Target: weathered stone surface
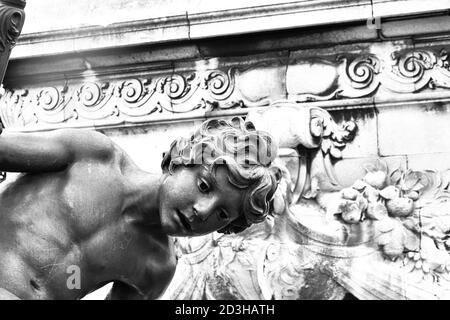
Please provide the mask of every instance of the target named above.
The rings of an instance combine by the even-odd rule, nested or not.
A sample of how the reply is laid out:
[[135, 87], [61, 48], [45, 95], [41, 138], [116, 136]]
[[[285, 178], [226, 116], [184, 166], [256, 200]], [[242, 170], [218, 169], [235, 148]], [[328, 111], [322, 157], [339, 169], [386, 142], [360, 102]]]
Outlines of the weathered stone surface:
[[[175, 41], [234, 35], [246, 33], [323, 25], [358, 21], [372, 32], [376, 28], [368, 22], [374, 16], [388, 16], [414, 13], [418, 10], [433, 11], [448, 7], [447, 0], [437, 0], [425, 6], [416, 0], [377, 2], [373, 6], [370, 0], [332, 1], [286, 1], [274, 4], [273, 1], [261, 0], [252, 1], [251, 4], [237, 1], [229, 1], [221, 3], [196, 0], [186, 1], [177, 0], [148, 2], [137, 0], [130, 1], [114, 0], [104, 4], [96, 2], [82, 1], [73, 2], [67, 1], [44, 0], [29, 4], [30, 12], [34, 12], [24, 30], [26, 34], [18, 48], [14, 53], [14, 57], [21, 58], [59, 53], [70, 53], [92, 49], [109, 48], [113, 46], [136, 45], [148, 43], [163, 43], [167, 41]], [[73, 30], [77, 31], [78, 37], [72, 39]], [[60, 31], [54, 35], [48, 31]]]
[[139, 167], [150, 172], [158, 173], [161, 172], [160, 165], [163, 157], [163, 153], [168, 150], [172, 141], [181, 136], [189, 136], [199, 124], [192, 121], [177, 123], [169, 123], [143, 127], [135, 127], [104, 130], [103, 132], [108, 136], [129, 154]]
[[[254, 11], [251, 18], [243, 19], [237, 19], [226, 21], [211, 21], [209, 24], [204, 22], [209, 20], [202, 17], [197, 18], [195, 14], [190, 15], [191, 38], [200, 38], [220, 34], [235, 34], [265, 30], [277, 30], [298, 27], [300, 22], [301, 26], [308, 26], [320, 24], [334, 23], [338, 21], [351, 21], [358, 17], [361, 19], [367, 19], [370, 15], [370, 3], [364, 0], [362, 1], [352, 1], [352, 3], [335, 1], [331, 4], [317, 1], [301, 2], [286, 3], [274, 5], [262, 6], [260, 10]], [[273, 8], [277, 8], [279, 14], [275, 15], [268, 14]], [[244, 10], [235, 12], [236, 16], [243, 16]], [[324, 16], [324, 11], [328, 12]]]
[[443, 152], [450, 151], [450, 140], [445, 138], [450, 136], [450, 106], [447, 104], [430, 102], [424, 105], [402, 106], [401, 105], [379, 109], [378, 122], [378, 130], [379, 148], [381, 156], [410, 154]]
[[185, 15], [186, 11], [186, 2], [178, 0], [161, 1], [161, 0], [152, 1], [132, 0], [111, 0], [106, 3], [96, 1], [82, 0], [76, 1], [44, 0], [30, 1], [27, 5], [27, 10], [29, 13], [27, 24], [24, 29], [24, 34], [74, 28], [94, 25], [105, 26], [116, 23], [154, 18], [166, 17], [178, 15]]
[[[294, 65], [289, 65], [287, 69], [286, 79], [287, 87], [287, 92], [290, 99], [294, 99], [298, 96], [310, 94], [312, 96], [325, 96], [333, 92], [337, 86], [338, 70], [335, 66], [326, 61], [315, 63], [316, 61], [308, 61], [300, 62]], [[304, 99], [307, 100], [306, 96]]]
[[[248, 102], [247, 104], [251, 106], [252, 104], [257, 105], [268, 105], [272, 102], [277, 100], [286, 98], [285, 75], [285, 66], [270, 66], [245, 70], [237, 73], [236, 82], [240, 92]], [[277, 79], [274, 82], [273, 79]]]
[[450, 168], [450, 153], [432, 153], [430, 154], [411, 154], [407, 155], [408, 164], [408, 168], [415, 170], [433, 170], [442, 171], [446, 170]]
[[14, 58], [39, 57], [56, 54], [68, 54], [93, 50], [99, 50], [113, 46], [119, 47], [130, 46], [151, 42], [162, 43], [176, 40], [180, 41], [189, 39], [189, 30], [187, 22], [184, 15], [174, 17], [171, 22], [167, 22], [162, 18], [163, 22], [160, 22], [157, 28], [150, 25], [144, 28], [133, 25], [130, 26], [94, 27], [89, 32], [85, 30], [79, 31], [80, 35], [75, 38], [71, 37], [73, 31], [60, 32], [66, 35], [62, 37], [56, 42], [51, 35], [47, 35], [46, 40], [37, 42], [33, 39], [33, 35], [24, 36], [21, 42], [14, 53]]
[[[370, 16], [370, 2], [366, 0], [352, 0], [351, 4], [344, 1], [325, 3], [318, 1], [288, 1], [278, 4], [264, 0], [253, 1], [254, 8], [249, 9], [249, 4], [236, 1], [229, 1], [222, 3], [198, 1], [183, 1], [177, 0], [144, 2], [136, 0], [132, 1], [114, 0], [107, 4], [96, 3], [85, 1], [57, 3], [52, 0], [45, 0], [30, 6], [31, 12], [35, 12], [34, 17], [28, 25], [25, 31], [27, 35], [22, 39], [21, 47], [15, 52], [15, 57], [38, 56], [59, 52], [64, 53], [96, 48], [104, 48], [118, 45], [132, 45], [146, 43], [159, 43], [171, 40], [184, 40], [218, 36], [233, 35], [264, 30], [269, 31], [309, 25], [315, 25], [320, 20], [322, 24], [359, 19], [365, 19]], [[84, 36], [68, 40], [67, 35], [72, 33], [71, 29], [75, 29]], [[48, 33], [55, 30], [67, 30], [54, 35]], [[322, 15], [329, 10], [330, 14]], [[35, 33], [40, 33], [37, 39]], [[231, 15], [235, 19], [228, 19]]]
[[382, 24], [381, 27], [383, 34], [387, 37], [394, 37], [403, 35], [408, 32], [419, 36], [438, 32], [440, 33], [449, 32], [450, 28], [450, 24], [448, 16], [444, 15], [441, 17], [434, 17], [418, 19], [412, 19], [408, 21], [387, 21]]
[[[275, 50], [283, 50], [295, 48], [308, 48], [325, 45], [331, 45], [335, 46], [345, 43], [349, 43], [357, 41], [368, 41], [377, 39], [376, 29], [368, 29], [366, 25], [350, 25], [337, 28], [330, 26], [324, 26], [319, 29], [312, 27], [305, 32], [300, 33], [296, 30], [284, 30], [271, 32], [270, 36], [265, 33], [259, 33], [236, 36], [224, 38], [203, 39], [195, 41], [198, 45], [199, 49], [203, 56], [209, 57], [214, 56], [225, 56], [245, 54], [249, 52], [267, 52]], [[223, 47], [225, 40], [228, 45]]]

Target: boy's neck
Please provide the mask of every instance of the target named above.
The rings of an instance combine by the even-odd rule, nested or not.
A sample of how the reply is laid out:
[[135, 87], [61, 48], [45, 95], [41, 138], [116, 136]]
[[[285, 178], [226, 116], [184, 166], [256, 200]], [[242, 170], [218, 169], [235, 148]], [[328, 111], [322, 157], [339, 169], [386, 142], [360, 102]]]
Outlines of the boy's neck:
[[149, 173], [144, 171], [134, 173], [129, 179], [131, 183], [127, 191], [128, 191], [127, 199], [125, 204], [123, 214], [134, 223], [137, 223], [144, 226], [153, 227], [159, 227], [161, 224], [159, 213], [159, 192], [163, 177], [162, 175]]

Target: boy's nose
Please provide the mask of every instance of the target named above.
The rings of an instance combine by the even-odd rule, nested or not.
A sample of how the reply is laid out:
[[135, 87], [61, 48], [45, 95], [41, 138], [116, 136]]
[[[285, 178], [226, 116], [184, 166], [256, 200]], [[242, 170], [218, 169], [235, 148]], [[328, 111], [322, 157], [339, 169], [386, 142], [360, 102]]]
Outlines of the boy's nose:
[[197, 218], [201, 221], [206, 221], [208, 218], [214, 211], [216, 207], [217, 202], [217, 198], [215, 197], [204, 197], [202, 198], [197, 200], [197, 201], [193, 206], [193, 215], [192, 219]]

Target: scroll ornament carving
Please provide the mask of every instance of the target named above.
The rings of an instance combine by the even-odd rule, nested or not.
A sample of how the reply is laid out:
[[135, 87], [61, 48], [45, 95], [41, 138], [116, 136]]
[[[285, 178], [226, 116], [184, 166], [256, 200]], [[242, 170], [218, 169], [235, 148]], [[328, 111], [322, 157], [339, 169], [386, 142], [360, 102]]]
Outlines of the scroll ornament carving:
[[[271, 218], [263, 224], [255, 225], [237, 235], [211, 235], [204, 238], [179, 239], [180, 257], [175, 277], [164, 298], [183, 298], [214, 299], [226, 297], [236, 299], [342, 299], [348, 291], [360, 299], [447, 299], [450, 295], [450, 197], [450, 171], [438, 172], [432, 170], [416, 171], [389, 167], [381, 160], [369, 163], [365, 167], [367, 173], [347, 188], [331, 183], [332, 171], [324, 164], [327, 155], [333, 157], [330, 150], [334, 147], [345, 148], [356, 132], [356, 126], [351, 122], [341, 125], [336, 124], [326, 111], [310, 108], [296, 114], [307, 118], [293, 118], [292, 103], [280, 102], [259, 115], [273, 122], [274, 136], [282, 147], [276, 164], [283, 171], [283, 178], [276, 193]], [[284, 129], [295, 139], [282, 140], [283, 135], [276, 131], [277, 113], [286, 120]], [[187, 278], [202, 278], [188, 290], [184, 290]], [[234, 255], [223, 252], [235, 244]], [[304, 130], [303, 122], [311, 123], [309, 130]], [[314, 176], [322, 177], [319, 183], [314, 185]], [[260, 124], [265, 125], [261, 118], [253, 116]], [[339, 159], [340, 153], [332, 153]], [[297, 104], [297, 110], [304, 110]]]
[[[187, 73], [176, 73], [164, 76], [72, 84], [53, 87], [23, 90], [7, 90], [0, 100], [0, 109], [2, 120], [6, 127], [21, 128], [50, 128], [64, 125], [81, 126], [104, 124], [112, 125], [169, 119], [190, 116], [204, 116], [205, 112], [230, 109], [266, 107], [281, 99], [288, 99], [296, 102], [323, 101], [369, 97], [375, 96], [380, 89], [402, 94], [437, 88], [450, 88], [450, 73], [448, 57], [446, 49], [435, 50], [427, 49], [405, 50], [393, 52], [391, 57], [383, 59], [373, 54], [354, 54], [330, 56], [326, 58], [310, 60], [293, 59], [288, 62], [255, 63], [247, 67], [232, 66], [227, 68]], [[311, 76], [317, 77], [311, 82]]]
[[[288, 86], [289, 99], [299, 102], [314, 101], [322, 101], [349, 98], [358, 98], [374, 96], [380, 88], [397, 93], [415, 93], [426, 89], [445, 88], [450, 88], [450, 73], [447, 50], [443, 49], [437, 50], [405, 50], [392, 52], [390, 59], [383, 59], [372, 54], [361, 55], [357, 56], [351, 55], [339, 55], [334, 59], [312, 62], [303, 60], [291, 62], [288, 67], [287, 83], [294, 82]], [[308, 77], [312, 74], [317, 74], [316, 82], [320, 82], [321, 86], [301, 85], [308, 82]], [[298, 76], [301, 71], [309, 76]], [[334, 69], [334, 71], [324, 72], [328, 69]], [[306, 65], [300, 68], [299, 65]], [[290, 67], [292, 71], [288, 72]]]
[[390, 67], [390, 71], [383, 74], [382, 82], [392, 91], [402, 93], [417, 92], [427, 87], [433, 89], [437, 87], [449, 88], [450, 84], [449, 80], [450, 74], [447, 51], [443, 49], [438, 52], [427, 50], [403, 51], [392, 53], [392, 59], [393, 63]]
[[380, 84], [379, 75], [381, 71], [381, 61], [376, 56], [370, 55], [357, 57], [349, 61], [349, 59], [345, 57], [337, 57], [341, 64], [340, 68], [346, 70], [341, 70], [340, 74], [345, 75], [341, 78], [342, 84], [336, 93], [338, 97], [364, 97], [374, 93]]
[[382, 88], [395, 93], [413, 93], [421, 91], [427, 88], [432, 89], [439, 88], [450, 88], [450, 73], [447, 50], [443, 49], [438, 51], [432, 50], [405, 50], [393, 52], [390, 59], [382, 59], [372, 54], [356, 56], [338, 56], [335, 61], [330, 61], [321, 65], [325, 66], [337, 68], [332, 79], [317, 80], [319, 81], [328, 81], [329, 85], [322, 88], [321, 92], [293, 85], [289, 94], [290, 98], [298, 102], [311, 101], [321, 101], [348, 98], [357, 98], [375, 95], [378, 89]]
[[450, 73], [447, 49], [433, 50], [418, 49], [414, 50], [407, 49], [393, 52], [390, 59], [381, 60], [375, 56], [358, 57], [348, 64], [347, 58], [340, 58], [345, 62], [347, 79], [344, 76], [343, 80], [350, 84], [351, 88], [356, 89], [356, 93], [348, 94], [345, 89], [339, 94], [344, 97], [365, 96], [375, 93], [376, 89], [380, 86], [390, 91], [398, 93], [415, 93], [427, 88], [433, 89], [438, 87], [445, 88], [450, 88]]
[[99, 83], [93, 82], [87, 82], [75, 87], [51, 87], [35, 90], [28, 90], [6, 91], [0, 102], [1, 116], [6, 127], [29, 127], [63, 124], [80, 124], [104, 121], [107, 124], [121, 123], [128, 122], [133, 123], [152, 119], [159, 116], [188, 113], [195, 113], [198, 109], [207, 110], [232, 108], [240, 104], [226, 102], [232, 93], [234, 84], [230, 70], [228, 74], [217, 69], [200, 74], [194, 73], [187, 75], [176, 74], [166, 77], [151, 79], [129, 79], [124, 81]]

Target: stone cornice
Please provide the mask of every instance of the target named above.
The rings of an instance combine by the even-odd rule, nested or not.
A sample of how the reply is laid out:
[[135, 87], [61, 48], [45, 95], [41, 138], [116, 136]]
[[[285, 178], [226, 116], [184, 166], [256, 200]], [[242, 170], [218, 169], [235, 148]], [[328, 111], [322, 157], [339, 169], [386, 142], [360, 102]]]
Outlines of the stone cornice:
[[24, 34], [13, 54], [12, 59], [69, 53], [123, 46], [164, 43], [170, 41], [192, 40], [241, 34], [320, 25], [326, 25], [356, 21], [364, 21], [378, 15], [384, 17], [398, 16], [446, 10], [450, 7], [450, 0], [437, 0], [430, 2], [425, 2], [418, 0], [378, 1], [362, 0], [314, 0], [310, 1], [296, 1], [283, 3], [205, 12], [191, 12], [188, 8], [184, 14], [127, 22], [114, 23], [107, 26], [96, 26], [94, 20], [92, 25], [76, 29], [70, 29]]

